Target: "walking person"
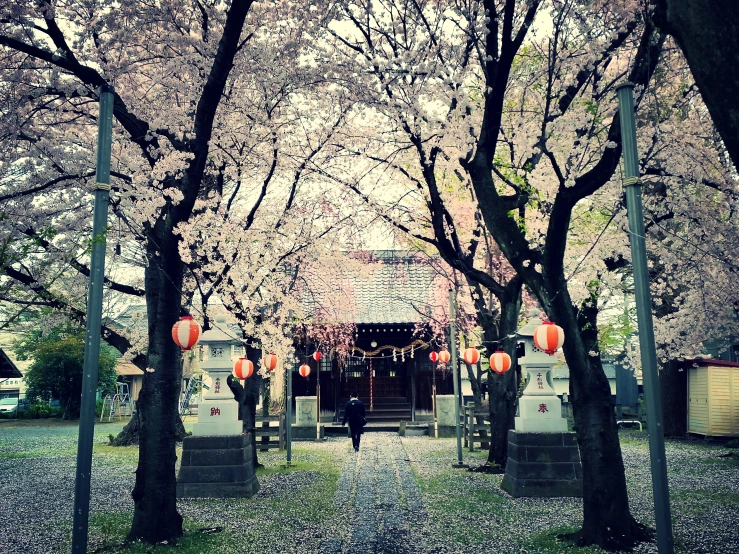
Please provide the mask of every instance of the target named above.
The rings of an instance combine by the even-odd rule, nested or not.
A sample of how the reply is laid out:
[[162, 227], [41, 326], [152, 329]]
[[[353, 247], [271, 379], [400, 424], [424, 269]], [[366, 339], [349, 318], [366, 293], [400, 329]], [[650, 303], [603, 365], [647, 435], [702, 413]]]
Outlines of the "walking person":
[[349, 422], [349, 427], [352, 438], [352, 443], [356, 453], [359, 450], [361, 434], [363, 433], [363, 428], [366, 424], [364, 404], [359, 400], [356, 393], [351, 393], [350, 399], [345, 408], [344, 416], [342, 426], [346, 425], [347, 421]]

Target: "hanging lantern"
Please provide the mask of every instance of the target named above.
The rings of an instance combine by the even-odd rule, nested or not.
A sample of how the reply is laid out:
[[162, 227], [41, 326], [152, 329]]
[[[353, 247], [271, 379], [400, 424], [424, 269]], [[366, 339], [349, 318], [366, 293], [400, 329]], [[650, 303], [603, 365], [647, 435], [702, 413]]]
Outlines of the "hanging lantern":
[[310, 374], [311, 370], [309, 366], [306, 364], [302, 364], [299, 368], [299, 373], [302, 377], [307, 378]]
[[447, 364], [450, 360], [450, 354], [447, 350], [443, 350], [439, 352], [439, 359], [440, 363]]
[[463, 358], [466, 364], [474, 365], [478, 362], [480, 358], [480, 354], [478, 350], [474, 347], [470, 347], [465, 349], [463, 354]]
[[184, 351], [188, 351], [198, 342], [201, 332], [200, 325], [194, 320], [192, 316], [187, 315], [181, 317], [179, 321], [175, 323], [172, 329], [172, 337], [175, 343]]
[[243, 357], [237, 360], [234, 365], [233, 373], [235, 377], [241, 380], [248, 379], [253, 375], [254, 367], [253, 362]]
[[549, 321], [544, 321], [541, 325], [536, 328], [534, 332], [533, 339], [536, 347], [550, 355], [554, 355], [552, 354], [564, 344], [564, 333], [562, 328]]
[[266, 367], [268, 371], [272, 371], [276, 368], [278, 361], [278, 357], [274, 354], [271, 353], [264, 357], [263, 361], [263, 365]]
[[490, 369], [498, 374], [503, 374], [509, 370], [511, 366], [512, 361], [509, 355], [505, 352], [501, 350], [497, 350], [489, 359]]
[[320, 362], [322, 355], [320, 351], [315, 351], [312, 356], [313, 358], [316, 362]]
[[433, 351], [429, 354], [429, 358], [431, 362], [436, 363], [439, 361], [439, 355], [437, 352]]

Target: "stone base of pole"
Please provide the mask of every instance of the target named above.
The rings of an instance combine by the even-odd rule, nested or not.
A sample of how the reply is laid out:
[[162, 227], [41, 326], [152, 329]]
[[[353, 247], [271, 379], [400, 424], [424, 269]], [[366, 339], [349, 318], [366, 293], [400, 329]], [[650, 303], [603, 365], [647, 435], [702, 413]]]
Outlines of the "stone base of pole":
[[545, 433], [531, 433], [508, 430], [508, 457], [505, 475], [501, 484], [501, 489], [515, 497], [582, 497], [583, 488], [582, 469], [575, 434], [571, 432]]
[[255, 468], [252, 450], [252, 437], [251, 433], [232, 436], [211, 436], [185, 437], [183, 443], [182, 460], [176, 487], [177, 498], [208, 498], [253, 497], [259, 490], [260, 486], [255, 474]]

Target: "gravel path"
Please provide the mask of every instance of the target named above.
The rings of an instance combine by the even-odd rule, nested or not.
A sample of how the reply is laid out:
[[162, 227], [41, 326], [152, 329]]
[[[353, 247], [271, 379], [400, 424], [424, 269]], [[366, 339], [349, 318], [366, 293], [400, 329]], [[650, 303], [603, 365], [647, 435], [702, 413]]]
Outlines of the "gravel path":
[[398, 436], [390, 433], [371, 433], [363, 436], [359, 453], [352, 452], [345, 460], [334, 501], [337, 508], [346, 513], [351, 524], [350, 533], [344, 541], [333, 539], [327, 540], [322, 546], [321, 552], [325, 554], [409, 554], [414, 551], [410, 538], [413, 525], [420, 525], [427, 518], [420, 492], [411, 472], [409, 458]]
[[[290, 472], [284, 469], [284, 454], [272, 451], [259, 456], [268, 469], [259, 476], [261, 491], [251, 500], [182, 499], [177, 505], [192, 533], [207, 527], [219, 528], [214, 553], [378, 554], [547, 553], [565, 551], [560, 544], [541, 540], [555, 528], [576, 528], [582, 523], [582, 501], [575, 498], [513, 499], [500, 489], [500, 476], [451, 469], [455, 448], [455, 439], [402, 438], [390, 433], [364, 434], [359, 455], [353, 452], [349, 438], [338, 437], [317, 443], [293, 443], [293, 459], [299, 466]], [[69, 425], [15, 428], [0, 424], [0, 512], [4, 525], [0, 537], [0, 554], [67, 552], [69, 548], [77, 427]], [[700, 440], [666, 442], [674, 533], [679, 553], [714, 554], [739, 554], [739, 460], [723, 457], [730, 449]], [[107, 434], [118, 432], [120, 425], [96, 426], [96, 454], [93, 458], [91, 522], [90, 550], [121, 541], [129, 526], [137, 450], [106, 449]], [[653, 526], [653, 507], [646, 433], [622, 432], [621, 437], [632, 514], [640, 521]], [[463, 451], [466, 464], [482, 465], [486, 453]], [[639, 544], [633, 554], [656, 554], [655, 543]]]

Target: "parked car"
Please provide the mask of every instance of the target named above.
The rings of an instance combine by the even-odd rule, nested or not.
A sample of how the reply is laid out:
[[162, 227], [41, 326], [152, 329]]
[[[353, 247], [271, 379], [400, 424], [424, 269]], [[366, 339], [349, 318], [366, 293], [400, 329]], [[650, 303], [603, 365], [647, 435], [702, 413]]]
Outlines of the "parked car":
[[0, 413], [16, 413], [18, 409], [18, 402], [19, 402], [18, 398], [4, 398], [0, 400]]

